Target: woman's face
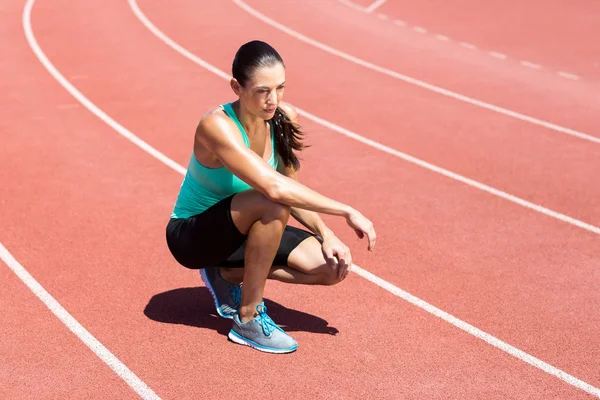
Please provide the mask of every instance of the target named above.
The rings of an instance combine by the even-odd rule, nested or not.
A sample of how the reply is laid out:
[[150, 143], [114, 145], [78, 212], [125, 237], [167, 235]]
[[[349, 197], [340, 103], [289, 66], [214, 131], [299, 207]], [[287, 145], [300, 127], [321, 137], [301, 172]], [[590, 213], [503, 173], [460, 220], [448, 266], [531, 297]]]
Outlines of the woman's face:
[[252, 114], [265, 120], [268, 120], [272, 118], [283, 97], [285, 80], [285, 68], [281, 63], [277, 63], [269, 67], [261, 67], [255, 70], [254, 72], [246, 82], [244, 86], [239, 88], [239, 95], [241, 100], [245, 106]]

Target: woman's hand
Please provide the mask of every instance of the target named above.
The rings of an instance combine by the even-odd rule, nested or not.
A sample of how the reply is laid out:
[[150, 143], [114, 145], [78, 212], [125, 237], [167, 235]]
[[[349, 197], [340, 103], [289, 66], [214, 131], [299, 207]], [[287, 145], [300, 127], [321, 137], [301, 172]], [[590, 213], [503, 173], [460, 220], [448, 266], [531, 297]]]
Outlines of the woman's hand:
[[358, 237], [362, 239], [366, 234], [368, 241], [368, 250], [370, 251], [374, 248], [376, 240], [376, 234], [372, 222], [365, 217], [359, 212], [355, 210], [351, 210], [347, 215], [346, 220], [349, 226], [353, 228]]
[[328, 265], [335, 270], [337, 268], [338, 278], [341, 280], [345, 278], [350, 270], [352, 265], [352, 259], [350, 249], [335, 236], [332, 234], [323, 239], [322, 251]]

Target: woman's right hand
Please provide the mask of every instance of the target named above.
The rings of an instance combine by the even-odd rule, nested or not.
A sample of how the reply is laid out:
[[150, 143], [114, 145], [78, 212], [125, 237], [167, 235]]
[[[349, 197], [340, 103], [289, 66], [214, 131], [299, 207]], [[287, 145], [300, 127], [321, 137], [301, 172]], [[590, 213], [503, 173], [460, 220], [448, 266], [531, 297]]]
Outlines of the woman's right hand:
[[372, 222], [365, 217], [359, 212], [353, 209], [346, 218], [348, 225], [354, 230], [358, 237], [362, 239], [366, 234], [368, 241], [368, 250], [371, 251], [375, 245], [376, 239], [376, 234]]

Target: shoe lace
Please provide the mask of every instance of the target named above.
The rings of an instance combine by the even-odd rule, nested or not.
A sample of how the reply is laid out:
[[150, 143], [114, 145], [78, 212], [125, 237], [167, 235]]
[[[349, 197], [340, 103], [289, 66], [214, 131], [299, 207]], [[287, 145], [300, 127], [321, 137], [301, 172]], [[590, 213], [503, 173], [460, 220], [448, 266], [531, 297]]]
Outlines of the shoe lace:
[[261, 326], [265, 335], [269, 336], [276, 329], [280, 330], [279, 326], [266, 314], [267, 309], [264, 303], [258, 305], [256, 309], [258, 313], [257, 319]]
[[231, 285], [230, 290], [230, 295], [233, 302], [236, 308], [240, 305], [241, 299], [241, 294], [242, 292], [241, 285]]

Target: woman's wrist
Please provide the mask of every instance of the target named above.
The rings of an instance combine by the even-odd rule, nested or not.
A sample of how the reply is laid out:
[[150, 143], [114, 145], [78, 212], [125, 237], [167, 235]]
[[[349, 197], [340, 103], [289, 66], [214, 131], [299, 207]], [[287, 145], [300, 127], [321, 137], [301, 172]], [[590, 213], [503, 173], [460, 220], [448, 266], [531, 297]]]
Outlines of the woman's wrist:
[[350, 216], [356, 213], [357, 211], [351, 207], [346, 205], [343, 208], [343, 212], [342, 216], [347, 219], [351, 217]]
[[321, 230], [320, 235], [323, 240], [327, 240], [330, 238], [335, 236], [335, 235], [332, 230], [326, 227], [323, 227]]

